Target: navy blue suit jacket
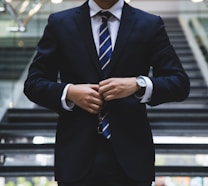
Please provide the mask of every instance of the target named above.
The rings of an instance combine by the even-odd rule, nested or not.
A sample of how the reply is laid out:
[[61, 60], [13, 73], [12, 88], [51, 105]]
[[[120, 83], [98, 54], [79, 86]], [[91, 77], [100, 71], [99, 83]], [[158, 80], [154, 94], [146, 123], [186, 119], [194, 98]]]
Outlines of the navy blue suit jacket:
[[[64, 88], [67, 83], [79, 84], [88, 83], [98, 84], [102, 79], [102, 73], [99, 65], [99, 61], [94, 42], [91, 27], [88, 5], [86, 1], [82, 6], [56, 13], [50, 15], [46, 28], [37, 48], [37, 53], [30, 67], [24, 90], [29, 99], [38, 104], [58, 112], [60, 116], [58, 121], [55, 151], [55, 175], [57, 180], [64, 182], [74, 181], [79, 179], [86, 175], [95, 157], [97, 137], [97, 115], [88, 113], [77, 106], [70, 112], [63, 109], [61, 103], [61, 96]], [[188, 96], [189, 90], [189, 80], [181, 65], [179, 60], [168, 38], [162, 19], [159, 17], [134, 8], [125, 3], [123, 10], [118, 34], [110, 66], [110, 71], [107, 77], [135, 77], [141, 75], [148, 76], [151, 67], [153, 71], [153, 75], [151, 79], [153, 83], [153, 92], [151, 100], [148, 104], [153, 106], [167, 102], [180, 101], [184, 100]], [[154, 160], [155, 156], [151, 130], [148, 120], [146, 110], [146, 105], [141, 103], [133, 95], [128, 97], [111, 101], [108, 103], [109, 109], [110, 130], [112, 135], [111, 140], [116, 156], [121, 166], [131, 178], [138, 180], [154, 180], [155, 173], [154, 168]]]

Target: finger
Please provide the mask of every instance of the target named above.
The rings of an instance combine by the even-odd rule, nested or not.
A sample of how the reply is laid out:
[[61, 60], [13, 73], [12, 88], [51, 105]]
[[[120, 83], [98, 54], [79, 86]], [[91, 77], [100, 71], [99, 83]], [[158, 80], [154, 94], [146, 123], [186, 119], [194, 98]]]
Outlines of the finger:
[[111, 87], [106, 87], [108, 88], [104, 88], [103, 91], [101, 89], [102, 93], [102, 96], [105, 97], [111, 95], [115, 95], [115, 90]]
[[115, 95], [109, 94], [110, 95], [103, 96], [105, 101], [110, 101], [111, 100], [116, 99]]
[[101, 95], [109, 91], [111, 91], [112, 87], [111, 88], [111, 84], [107, 83], [109, 84], [103, 84], [100, 86], [99, 87], [99, 92]]
[[106, 79], [99, 82], [99, 86], [103, 86], [107, 84], [109, 84], [109, 83], [111, 80], [111, 78], [107, 79]]
[[94, 97], [92, 98], [91, 103], [99, 106], [102, 106], [103, 102], [103, 97], [99, 96], [98, 98]]
[[91, 104], [90, 106], [89, 104], [88, 111], [91, 113], [99, 113], [101, 109], [101, 106], [96, 104]]
[[100, 90], [99, 89], [99, 85], [97, 84], [90, 84], [90, 87], [96, 91]]

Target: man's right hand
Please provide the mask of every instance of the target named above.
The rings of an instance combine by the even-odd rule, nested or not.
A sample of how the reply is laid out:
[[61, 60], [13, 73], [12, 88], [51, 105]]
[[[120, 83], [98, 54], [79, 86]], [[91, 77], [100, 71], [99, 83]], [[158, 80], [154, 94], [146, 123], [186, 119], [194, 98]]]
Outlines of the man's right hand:
[[103, 103], [103, 99], [102, 96], [98, 93], [99, 85], [93, 84], [80, 84], [76, 85], [72, 85], [68, 88], [67, 93], [66, 99], [71, 101], [78, 106], [92, 114], [96, 114], [100, 112]]

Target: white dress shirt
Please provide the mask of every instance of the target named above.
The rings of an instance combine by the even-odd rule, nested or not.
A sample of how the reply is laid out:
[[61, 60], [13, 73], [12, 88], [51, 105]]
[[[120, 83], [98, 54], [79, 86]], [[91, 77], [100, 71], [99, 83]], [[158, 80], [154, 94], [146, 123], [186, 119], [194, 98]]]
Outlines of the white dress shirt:
[[[93, 34], [94, 42], [96, 46], [97, 52], [99, 55], [99, 30], [100, 26], [102, 23], [102, 19], [98, 14], [98, 12], [103, 11], [108, 11], [114, 16], [111, 16], [108, 20], [108, 27], [111, 37], [112, 49], [114, 49], [115, 44], [119, 27], [122, 13], [122, 8], [124, 4], [124, 0], [118, 0], [110, 9], [106, 9], [104, 10], [99, 7], [94, 1], [95, 0], [89, 0], [88, 2], [90, 9], [90, 13], [92, 29]], [[151, 81], [148, 77], [142, 76], [144, 77], [147, 84], [146, 90], [144, 95], [139, 99], [141, 103], [145, 103], [149, 101], [150, 101], [152, 93], [153, 87], [153, 85]], [[61, 99], [62, 105], [64, 109], [71, 111], [74, 105], [73, 103], [74, 102], [66, 101], [67, 89], [73, 84], [68, 84], [64, 89]]]

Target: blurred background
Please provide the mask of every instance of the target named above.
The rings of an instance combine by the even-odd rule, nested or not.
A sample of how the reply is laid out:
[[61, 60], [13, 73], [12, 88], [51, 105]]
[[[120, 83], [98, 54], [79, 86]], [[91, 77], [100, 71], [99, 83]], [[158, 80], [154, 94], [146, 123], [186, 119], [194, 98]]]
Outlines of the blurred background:
[[[23, 83], [26, 77], [28, 68], [35, 54], [35, 48], [43, 32], [48, 17], [51, 13], [81, 5], [85, 0], [0, 0], [0, 186], [52, 186], [56, 185], [53, 175], [53, 151], [55, 139], [55, 134], [57, 114], [51, 111], [34, 104], [27, 99], [23, 93]], [[152, 186], [208, 186], [208, 0], [129, 0], [127, 2], [131, 5], [162, 17], [165, 23], [170, 40], [174, 47], [191, 82], [191, 91], [188, 99], [183, 102], [163, 104], [156, 107], [147, 107], [154, 138], [156, 153], [156, 180]]]

